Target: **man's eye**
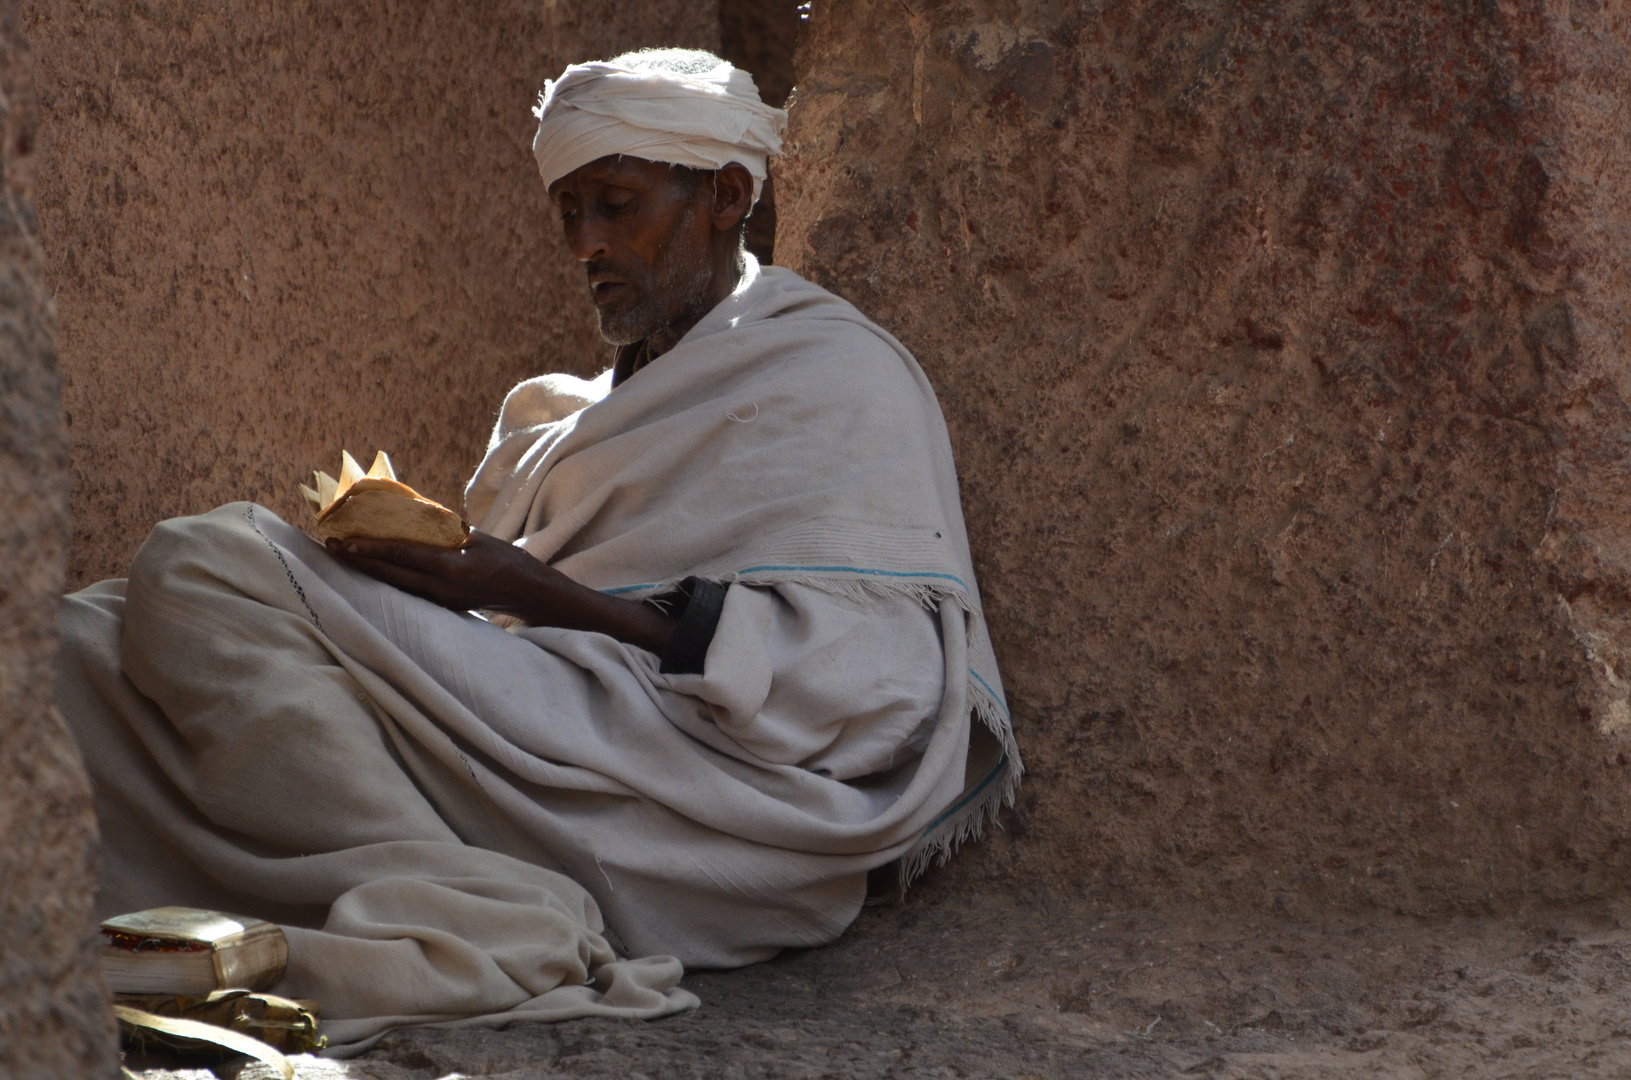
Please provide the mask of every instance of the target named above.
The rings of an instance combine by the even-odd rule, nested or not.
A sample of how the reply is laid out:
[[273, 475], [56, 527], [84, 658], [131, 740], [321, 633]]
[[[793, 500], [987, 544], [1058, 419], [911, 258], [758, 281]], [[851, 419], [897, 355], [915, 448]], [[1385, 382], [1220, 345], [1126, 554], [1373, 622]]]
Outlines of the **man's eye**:
[[605, 201], [603, 204], [607, 212], [613, 214], [619, 214], [627, 212], [633, 209], [635, 202], [633, 198], [614, 201]]
[[574, 210], [564, 210], [560, 212], [560, 219], [563, 223], [568, 224], [575, 222], [578, 213]]

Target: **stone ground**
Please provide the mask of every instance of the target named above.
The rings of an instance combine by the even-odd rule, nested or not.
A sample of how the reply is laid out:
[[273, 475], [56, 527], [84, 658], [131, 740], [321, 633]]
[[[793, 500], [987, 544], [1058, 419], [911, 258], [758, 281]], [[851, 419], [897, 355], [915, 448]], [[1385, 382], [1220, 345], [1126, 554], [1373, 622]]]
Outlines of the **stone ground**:
[[[955, 891], [931, 881], [899, 909], [869, 909], [840, 943], [740, 971], [694, 973], [686, 981], [705, 1001], [697, 1012], [646, 1024], [595, 1020], [494, 1031], [404, 1031], [349, 1063], [300, 1058], [301, 1080], [442, 1080], [449, 1077], [714, 1078], [1002, 1078], [1022, 1080], [1087, 1077], [1337, 1078], [1362, 1077], [1622, 1077], [1631, 1074], [1631, 928], [1610, 914], [1418, 923], [1402, 919], [1313, 921], [1150, 910], [1110, 911], [1039, 895], [1026, 898]], [[259, 1064], [240, 1069], [137, 1069], [142, 1080], [262, 1080], [270, 1074]]]

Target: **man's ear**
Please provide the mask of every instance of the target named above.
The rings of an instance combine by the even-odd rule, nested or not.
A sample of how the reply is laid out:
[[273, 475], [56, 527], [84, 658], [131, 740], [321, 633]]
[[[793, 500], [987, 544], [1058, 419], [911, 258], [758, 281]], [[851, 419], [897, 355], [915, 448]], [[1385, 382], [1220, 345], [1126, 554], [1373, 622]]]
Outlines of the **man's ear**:
[[710, 181], [704, 185], [704, 190], [710, 194], [711, 223], [717, 232], [734, 232], [752, 208], [753, 196], [753, 177], [743, 165], [732, 162], [714, 173]]

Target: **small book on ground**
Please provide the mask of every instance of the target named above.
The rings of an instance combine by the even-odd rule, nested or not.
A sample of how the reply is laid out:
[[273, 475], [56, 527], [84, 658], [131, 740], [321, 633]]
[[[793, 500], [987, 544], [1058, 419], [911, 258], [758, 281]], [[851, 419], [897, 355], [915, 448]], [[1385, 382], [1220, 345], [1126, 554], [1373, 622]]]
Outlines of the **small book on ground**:
[[314, 474], [316, 489], [303, 484], [299, 487], [316, 517], [314, 531], [319, 540], [360, 538], [411, 541], [444, 548], [459, 548], [468, 540], [469, 527], [460, 515], [398, 481], [389, 457], [381, 450], [366, 473], [349, 453], [342, 450], [342, 467], [338, 479], [320, 471]]
[[172, 906], [156, 908], [112, 918], [101, 923], [102, 941], [97, 950], [99, 964], [110, 990], [116, 994], [206, 995], [218, 989], [241, 988], [253, 990], [268, 989], [281, 979], [287, 962], [287, 942], [279, 926], [263, 920], [202, 909]]

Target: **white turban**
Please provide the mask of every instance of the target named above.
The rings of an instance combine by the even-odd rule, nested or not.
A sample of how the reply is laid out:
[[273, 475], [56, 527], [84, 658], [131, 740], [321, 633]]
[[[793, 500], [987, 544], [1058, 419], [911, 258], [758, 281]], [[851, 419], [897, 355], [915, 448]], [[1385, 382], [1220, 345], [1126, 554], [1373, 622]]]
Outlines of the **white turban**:
[[713, 69], [693, 74], [608, 61], [568, 66], [559, 79], [549, 81], [534, 112], [540, 123], [532, 148], [546, 187], [578, 168], [606, 155], [618, 154], [712, 171], [736, 161], [754, 177], [753, 198], [757, 202], [766, 174], [767, 158], [780, 152], [787, 113], [763, 103], [750, 74], [722, 61]]

